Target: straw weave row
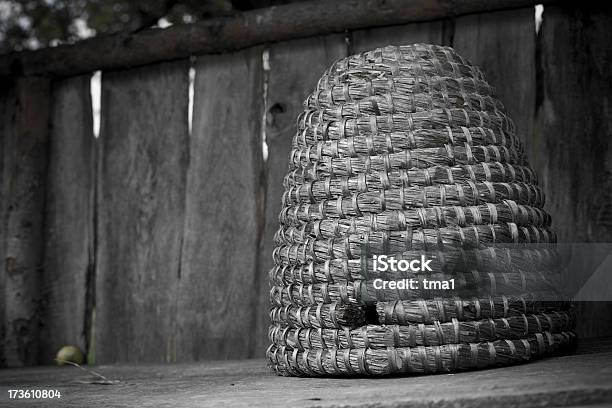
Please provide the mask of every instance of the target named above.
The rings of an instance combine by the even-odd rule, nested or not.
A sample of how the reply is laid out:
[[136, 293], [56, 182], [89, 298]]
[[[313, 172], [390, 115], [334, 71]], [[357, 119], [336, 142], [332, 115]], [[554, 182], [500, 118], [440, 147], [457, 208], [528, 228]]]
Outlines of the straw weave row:
[[414, 168], [410, 169], [401, 168], [394, 170], [348, 176], [348, 175], [332, 179], [328, 178], [322, 180], [318, 178], [322, 173], [321, 168], [317, 168], [315, 175], [310, 171], [303, 169], [290, 172], [285, 179], [285, 187], [287, 191], [283, 198], [284, 203], [315, 202], [340, 196], [350, 196], [351, 194], [367, 192], [369, 190], [386, 190], [412, 186], [428, 186], [459, 183], [463, 185], [480, 180], [497, 183], [512, 183], [535, 184], [535, 176], [528, 167], [519, 166], [496, 162], [496, 163], [481, 163], [477, 165], [468, 165], [447, 167], [443, 166], [436, 166], [425, 169]]
[[[322, 82], [323, 89], [318, 89], [307, 97], [304, 106], [311, 109], [318, 109], [322, 106], [336, 106], [358, 101], [374, 96], [397, 95], [428, 95], [438, 93], [444, 95], [454, 95], [461, 96], [464, 100], [469, 102], [469, 96], [486, 97], [494, 95], [494, 89], [485, 81], [467, 77], [463, 78], [456, 78], [448, 76], [430, 76], [425, 79], [416, 77], [374, 78], [334, 84]], [[497, 100], [496, 105], [501, 104]]]
[[[469, 207], [478, 206], [484, 203], [528, 206], [540, 208], [544, 205], [544, 197], [541, 189], [532, 185], [521, 183], [498, 183], [486, 182], [476, 183], [470, 181], [452, 185], [442, 184], [434, 186], [416, 187], [407, 187], [375, 191], [369, 191], [353, 194], [347, 197], [339, 196], [331, 200], [324, 199], [314, 203], [309, 202], [292, 205], [287, 204], [279, 216], [281, 224], [301, 224], [301, 222], [329, 218], [361, 217], [368, 213], [377, 214], [390, 210], [400, 210], [433, 207], [445, 207], [450, 206]], [[288, 191], [285, 201], [289, 201]]]
[[387, 231], [404, 231], [408, 229], [433, 229], [445, 227], [457, 227], [461, 228], [478, 225], [506, 224], [513, 223], [520, 227], [550, 227], [551, 219], [549, 215], [539, 208], [520, 205], [511, 205], [507, 202], [497, 204], [487, 203], [483, 205], [466, 207], [452, 206], [398, 210], [392, 210], [377, 214], [367, 213], [360, 217], [344, 218], [330, 218], [313, 221], [304, 220], [299, 228], [294, 225], [279, 228], [275, 238], [276, 244], [289, 243], [303, 243], [310, 238], [322, 239], [337, 238], [351, 234], [362, 234], [370, 231], [374, 232]]
[[558, 294], [556, 288], [548, 281], [537, 282], [527, 285], [527, 290], [522, 289], [523, 283], [519, 281], [513, 284], [500, 279], [496, 284], [483, 285], [471, 284], [466, 280], [455, 279], [454, 289], [427, 289], [421, 288], [408, 290], [385, 288], [378, 289], [374, 288], [374, 280], [358, 280], [350, 282], [328, 283], [306, 285], [298, 284], [290, 284], [286, 286], [272, 286], [270, 293], [270, 300], [274, 306], [282, 306], [290, 304], [302, 306], [311, 306], [320, 303], [335, 303], [333, 302], [371, 305], [385, 301], [427, 299], [442, 297], [446, 298], [460, 296], [468, 297], [477, 296], [520, 296], [530, 293], [535, 293], [544, 298]]
[[358, 327], [365, 324], [365, 312], [363, 307], [352, 304], [348, 304], [328, 303], [328, 304], [319, 303], [315, 306], [309, 306], [305, 307], [288, 304], [282, 307], [275, 307], [270, 310], [270, 318], [272, 323], [289, 327], [312, 328], [342, 328], [340, 327], [353, 328]]
[[549, 229], [532, 226], [528, 227], [518, 227], [513, 223], [502, 224], [476, 225], [468, 227], [445, 228], [416, 230], [382, 232], [374, 231], [367, 234], [352, 234], [342, 238], [319, 239], [309, 238], [302, 243], [293, 244], [289, 243], [279, 243], [273, 254], [273, 258], [277, 264], [290, 263], [304, 264], [312, 261], [317, 262], [339, 258], [358, 259], [363, 256], [371, 256], [377, 254], [399, 253], [415, 249], [430, 250], [442, 250], [447, 247], [472, 248], [479, 248], [482, 244], [509, 243], [556, 243], [556, 235]]
[[438, 109], [409, 113], [403, 113], [361, 116], [357, 118], [337, 118], [323, 113], [323, 111], [309, 110], [304, 112], [298, 119], [298, 131], [296, 135], [296, 141], [292, 144], [297, 147], [298, 143], [308, 146], [308, 139], [316, 141], [337, 140], [349, 137], [375, 135], [381, 133], [406, 132], [413, 132], [423, 129], [442, 129], [461, 130], [461, 128], [480, 127], [499, 133], [504, 132], [513, 138], [515, 130], [513, 122], [502, 112], [487, 112], [453, 108], [449, 109]]
[[[375, 275], [370, 273], [358, 280], [352, 280], [345, 282], [365, 282], [366, 286], [372, 284], [375, 279], [379, 279], [390, 281], [394, 280], [411, 279], [420, 282], [424, 279], [433, 280], [448, 280], [453, 279], [457, 289], [467, 293], [492, 294], [501, 293], [505, 295], [544, 291], [553, 291], [559, 288], [560, 276], [546, 276], [537, 273], [511, 272], [497, 273], [474, 270], [467, 272], [457, 272], [449, 273], [433, 272], [410, 272], [412, 271], [384, 273], [381, 277], [375, 278]], [[316, 287], [316, 285], [325, 285], [334, 284], [334, 282], [323, 282], [319, 284], [308, 284], [287, 282], [282, 279], [273, 278], [274, 287], [283, 290], [295, 285], [295, 287]]]
[[454, 318], [451, 322], [441, 323], [436, 321], [432, 324], [388, 325], [368, 325], [354, 329], [314, 328], [290, 327], [277, 324], [270, 327], [269, 336], [272, 343], [301, 350], [310, 349], [327, 349], [334, 348], [341, 349], [431, 346], [462, 343], [474, 343], [504, 339], [520, 339], [545, 331], [557, 334], [571, 329], [573, 324], [573, 316], [568, 313], [555, 311], [550, 313], [516, 316], [505, 318], [469, 321], [460, 321]]
[[379, 132], [375, 134], [361, 135], [340, 138], [339, 135], [333, 136], [326, 140], [320, 140], [314, 138], [313, 131], [305, 128], [301, 138], [296, 139], [290, 162], [293, 168], [303, 163], [314, 162], [329, 157], [333, 158], [342, 157], [373, 156], [377, 154], [392, 153], [396, 151], [451, 146], [502, 146], [516, 150], [521, 159], [523, 156], [518, 139], [511, 134], [503, 132], [496, 132], [489, 128], [477, 127], [463, 127], [454, 129], [448, 127], [433, 129], [424, 129], [409, 131]]
[[[420, 299], [415, 301], [407, 301], [377, 302], [375, 310], [377, 315], [375, 322], [390, 325], [410, 325], [424, 323], [430, 324], [450, 322], [454, 320], [463, 321], [506, 318], [531, 314], [566, 312], [570, 311], [570, 304], [562, 300], [544, 300], [540, 297], [536, 298], [532, 294], [514, 297], [502, 295], [495, 297], [465, 299], [455, 298]], [[354, 328], [366, 324], [364, 307], [353, 304], [323, 303], [307, 306], [299, 306], [290, 303], [270, 309], [270, 316], [272, 323], [289, 327], [304, 328]]]
[[421, 111], [431, 111], [437, 109], [455, 109], [467, 106], [477, 105], [481, 111], [494, 114], [504, 107], [494, 98], [477, 94], [457, 94], [446, 92], [434, 93], [427, 95], [419, 93], [389, 93], [371, 96], [357, 101], [344, 103], [340, 105], [332, 105], [326, 100], [310, 102], [308, 108], [322, 112], [325, 119], [341, 120], [345, 118], [358, 118], [364, 115], [383, 115], [409, 113], [413, 113]]
[[267, 354], [273, 368], [280, 374], [300, 376], [357, 375], [385, 375], [399, 373], [428, 373], [451, 372], [480, 368], [516, 364], [554, 353], [572, 346], [575, 341], [575, 336], [571, 331], [554, 334], [543, 332], [526, 338], [517, 340], [505, 339], [488, 342], [472, 343], [446, 344], [438, 346], [423, 346], [379, 349], [363, 348], [341, 349], [332, 348], [326, 349], [308, 349], [302, 350], [284, 346], [271, 345]]
[[348, 156], [335, 158], [327, 156], [315, 163], [298, 163], [300, 169], [319, 178], [324, 175], [349, 176], [353, 174], [376, 172], [388, 172], [394, 169], [427, 168], [443, 165], [447, 166], [464, 165], [479, 163], [496, 163], [521, 165], [526, 163], [515, 151], [503, 146], [492, 145], [472, 147], [466, 143], [464, 146], [455, 146], [447, 145], [443, 147], [437, 147], [406, 150], [401, 152], [387, 153], [371, 156], [352, 157]]
[[403, 325], [417, 323], [448, 322], [455, 318], [460, 321], [504, 318], [525, 314], [569, 310], [571, 304], [561, 297], [551, 296], [547, 297], [532, 293], [527, 295], [515, 296], [489, 296], [485, 298], [448, 298], [409, 300], [388, 301], [376, 303], [376, 310], [379, 324], [396, 324]]
[[[560, 278], [558, 269], [560, 262], [555, 252], [550, 249], [540, 249], [504, 251], [502, 247], [495, 251], [483, 250], [443, 251], [409, 251], [395, 255], [396, 259], [414, 259], [425, 253], [431, 260], [431, 267], [436, 275], [468, 280], [487, 285], [491, 280], [520, 282], [523, 287], [529, 282], [548, 281], [554, 282]], [[271, 270], [269, 277], [272, 284], [279, 286], [294, 284], [331, 283], [378, 278], [393, 280], [419, 277], [416, 272], [395, 270], [379, 271], [373, 269], [373, 259], [351, 259], [341, 258], [318, 263], [296, 264], [280, 263]]]

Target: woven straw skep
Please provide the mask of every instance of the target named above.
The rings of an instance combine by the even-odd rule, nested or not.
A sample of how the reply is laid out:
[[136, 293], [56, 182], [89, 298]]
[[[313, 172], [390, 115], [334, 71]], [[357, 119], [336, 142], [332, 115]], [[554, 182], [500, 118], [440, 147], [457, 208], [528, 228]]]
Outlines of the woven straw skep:
[[[445, 372], [518, 363], [567, 350], [575, 343], [573, 309], [559, 289], [562, 261], [555, 248], [556, 236], [544, 207], [545, 197], [529, 164], [514, 125], [481, 71], [448, 47], [418, 44], [373, 50], [339, 60], [324, 73], [304, 103], [304, 111], [298, 116], [284, 189], [270, 277], [271, 320], [269, 358], [271, 367], [281, 375], [374, 375]], [[422, 256], [431, 260], [432, 271], [376, 271], [371, 258], [379, 254], [414, 260]], [[380, 279], [389, 281], [434, 279], [454, 282], [453, 289], [417, 289], [375, 288], [374, 283]]]

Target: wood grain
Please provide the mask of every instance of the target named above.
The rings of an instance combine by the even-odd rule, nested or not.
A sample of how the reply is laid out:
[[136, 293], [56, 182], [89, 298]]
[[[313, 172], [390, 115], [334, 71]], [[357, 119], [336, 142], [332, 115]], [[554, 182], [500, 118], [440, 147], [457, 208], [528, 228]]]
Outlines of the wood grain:
[[356, 53], [362, 52], [389, 45], [407, 45], [417, 43], [428, 43], [440, 45], [444, 43], [443, 32], [444, 22], [440, 21], [417, 23], [386, 27], [357, 30], [351, 32], [351, 51]]
[[[612, 93], [612, 84], [610, 80], [610, 67], [612, 63], [612, 51], [609, 45], [612, 40], [612, 33], [609, 28], [612, 23], [612, 13], [606, 12], [588, 11], [568, 8], [546, 7], [539, 42], [541, 57], [541, 96], [538, 101], [536, 126], [533, 149], [539, 153], [533, 157], [534, 166], [538, 172], [547, 197], [547, 209], [551, 213], [554, 227], [561, 242], [612, 242], [612, 128], [610, 121], [612, 114], [612, 105], [608, 102]], [[577, 305], [578, 311], [578, 334], [585, 336], [602, 336], [612, 334], [612, 302], [582, 302]]]
[[38, 342], [40, 310], [40, 294], [39, 290], [44, 248], [43, 235], [43, 225], [45, 186], [45, 173], [47, 166], [48, 129], [49, 109], [49, 81], [45, 79], [20, 79], [16, 84], [16, 101], [12, 126], [13, 130], [5, 134], [4, 157], [4, 173], [6, 200], [6, 221], [5, 250], [3, 268], [5, 283], [3, 298], [5, 302], [4, 314], [6, 331], [4, 349], [7, 366], [33, 365], [38, 363]]
[[6, 328], [5, 313], [5, 308], [6, 296], [5, 292], [6, 282], [6, 274], [4, 269], [5, 261], [6, 232], [7, 220], [6, 216], [8, 209], [7, 205], [8, 195], [8, 180], [6, 176], [5, 163], [5, 145], [9, 140], [13, 131], [13, 115], [16, 104], [14, 88], [13, 84], [2, 84], [2, 90], [0, 94], [0, 367], [6, 366], [5, 345]]
[[177, 318], [177, 360], [184, 361], [218, 358], [246, 358], [254, 353], [258, 287], [260, 279], [256, 276], [263, 219], [262, 174], [262, 136], [261, 123], [263, 115], [262, 50], [257, 48], [236, 53], [198, 58], [196, 68], [193, 126], [190, 148], [190, 164], [187, 179], [186, 213]]
[[49, 49], [3, 55], [0, 61], [0, 77], [14, 75], [45, 75], [68, 76], [100, 70], [119, 69], [184, 58], [194, 55], [222, 53], [234, 51], [268, 43], [335, 33], [342, 33], [347, 30], [441, 19], [473, 13], [533, 6], [538, 3], [549, 4], [556, 0], [385, 0], [321, 0], [296, 3], [238, 13], [230, 16], [204, 20], [194, 24], [180, 24], [164, 29], [153, 29], [93, 38], [70, 45], [63, 45]]
[[612, 38], [612, 32], [608, 29], [612, 19], [612, 15], [551, 7], [546, 9], [541, 34], [542, 87], [543, 91], [537, 114], [536, 149], [543, 154], [536, 157], [535, 164], [548, 197], [548, 209], [552, 213], [554, 226], [561, 240], [568, 242], [612, 242], [612, 129], [609, 119], [612, 115], [612, 107], [607, 102], [612, 91], [608, 64], [612, 63], [612, 51], [608, 45]]
[[[413, 407], [417, 408], [562, 407], [599, 404], [608, 407], [612, 404], [612, 342], [608, 339], [601, 339], [596, 343], [582, 344], [576, 355], [552, 358], [515, 366], [443, 375], [402, 376], [386, 378], [310, 378], [304, 379], [275, 376], [262, 360], [252, 360], [164, 365], [117, 365], [92, 368], [110, 379], [119, 381], [113, 385], [91, 384], [93, 377], [73, 367], [44, 367], [0, 371], [0, 404], [6, 401], [8, 388], [58, 388], [62, 393], [62, 399], [45, 401], [45, 407], [131, 407], [140, 406], [200, 408], [229, 406], [234, 407], [338, 407], [383, 408]], [[15, 406], [40, 407], [40, 400], [20, 400]]]
[[176, 292], [180, 271], [179, 266], [184, 215], [185, 177], [188, 161], [188, 64], [186, 60], [137, 69], [102, 74], [102, 106], [98, 206], [98, 235], [95, 322], [95, 362], [102, 363], [122, 361], [160, 362], [174, 361], [174, 343], [176, 304]]
[[44, 269], [41, 285], [42, 307], [39, 349], [41, 363], [54, 363], [55, 353], [64, 345], [74, 345], [86, 351], [86, 292], [87, 276], [94, 261], [93, 236], [93, 195], [95, 187], [93, 160], [94, 141], [89, 76], [82, 76], [56, 82], [52, 86], [51, 130], [50, 134], [45, 207], [45, 246]]
[[524, 144], [529, 160], [535, 153], [531, 148], [533, 137], [533, 127], [535, 112], [536, 86], [536, 50], [535, 13], [533, 7], [523, 9], [465, 16], [456, 19], [453, 46], [458, 53], [483, 69], [487, 81], [495, 87], [497, 96], [504, 105], [508, 114], [515, 124], [518, 136]]
[[260, 280], [259, 287], [257, 317], [257, 336], [256, 355], [262, 358], [269, 343], [268, 337], [269, 315], [269, 295], [268, 272], [273, 267], [272, 254], [274, 247], [273, 237], [279, 226], [278, 219], [281, 208], [281, 199], [283, 192], [283, 179], [287, 171], [292, 138], [297, 130], [296, 123], [298, 115], [304, 109], [302, 104], [306, 97], [315, 87], [320, 76], [334, 61], [347, 55], [347, 49], [343, 35], [324, 36], [275, 44], [269, 48], [269, 69], [267, 87], [266, 137], [268, 153], [266, 164], [265, 189], [265, 224], [261, 250], [261, 257], [258, 275]]

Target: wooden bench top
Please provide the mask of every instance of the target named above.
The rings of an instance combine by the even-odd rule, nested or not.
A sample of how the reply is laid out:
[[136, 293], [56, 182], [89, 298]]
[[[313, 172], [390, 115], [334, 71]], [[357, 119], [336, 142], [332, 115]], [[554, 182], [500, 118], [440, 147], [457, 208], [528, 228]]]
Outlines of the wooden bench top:
[[[111, 365], [87, 367], [113, 381], [107, 385], [96, 383], [96, 377], [76, 367], [40, 367], [0, 370], [0, 407], [202, 407], [341, 407], [433, 407], [588, 406], [612, 406], [612, 338], [583, 341], [575, 354], [510, 367], [452, 374], [382, 378], [296, 378], [278, 377], [267, 368], [265, 360], [219, 361], [184, 364], [152, 365]], [[58, 389], [62, 394], [60, 400], [8, 400], [8, 389]]]

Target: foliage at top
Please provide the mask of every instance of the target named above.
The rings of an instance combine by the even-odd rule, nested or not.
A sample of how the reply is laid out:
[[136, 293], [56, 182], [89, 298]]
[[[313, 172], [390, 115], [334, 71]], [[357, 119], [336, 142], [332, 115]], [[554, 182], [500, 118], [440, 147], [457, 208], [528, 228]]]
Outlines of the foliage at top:
[[163, 26], [171, 24], [190, 23], [206, 18], [229, 15], [241, 11], [291, 2], [297, 0], [30, 0], [10, 1], [0, 0], [0, 54], [15, 50], [32, 49], [72, 42], [96, 35], [103, 35], [121, 32], [132, 32], [158, 25]]

